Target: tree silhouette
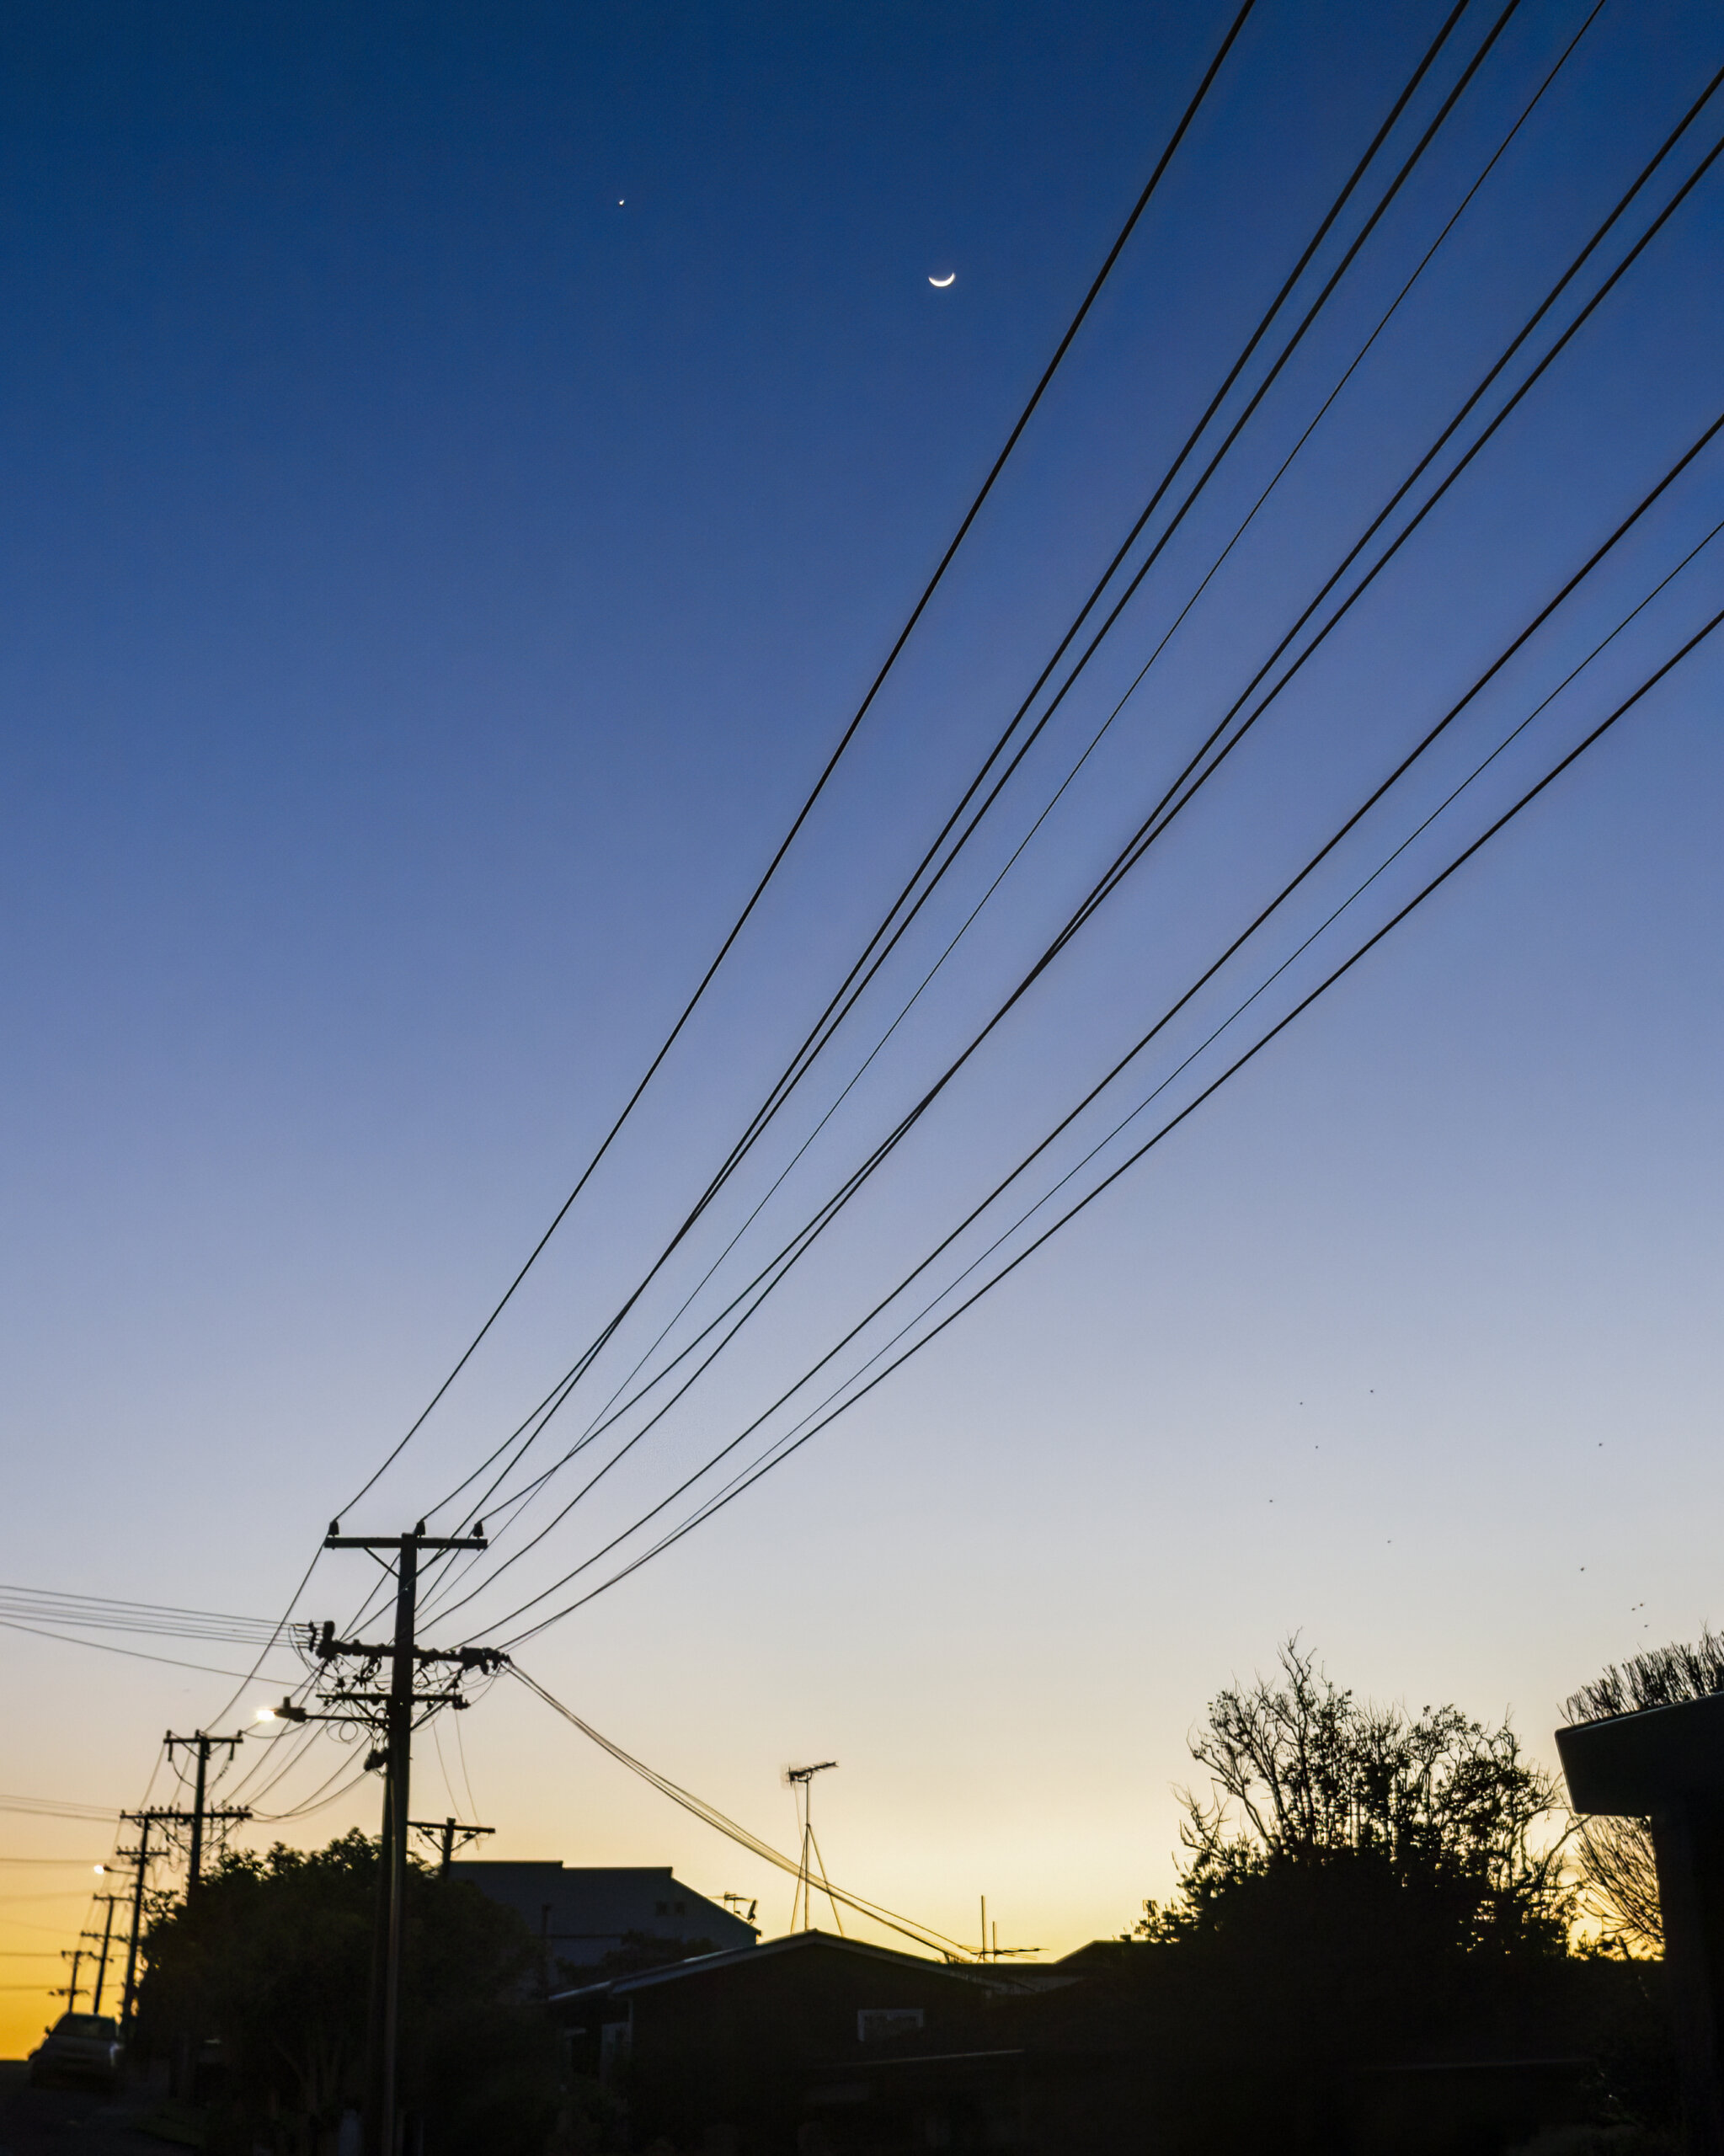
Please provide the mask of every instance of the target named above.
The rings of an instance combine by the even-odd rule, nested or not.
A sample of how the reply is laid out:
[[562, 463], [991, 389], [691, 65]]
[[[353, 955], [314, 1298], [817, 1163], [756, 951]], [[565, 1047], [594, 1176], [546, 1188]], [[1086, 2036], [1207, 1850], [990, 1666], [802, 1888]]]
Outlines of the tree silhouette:
[[1165, 1910], [1149, 1903], [1139, 1935], [1173, 1940], [1214, 1924], [1257, 1882], [1294, 1868], [1332, 1868], [1344, 1861], [1374, 1870], [1401, 1891], [1443, 1903], [1451, 1914], [1458, 1948], [1535, 1931], [1549, 1944], [1559, 1940], [1570, 1906], [1561, 1876], [1561, 1833], [1543, 1831], [1560, 1812], [1555, 1779], [1527, 1758], [1508, 1722], [1491, 1729], [1452, 1705], [1407, 1710], [1361, 1701], [1334, 1684], [1294, 1636], [1278, 1649], [1278, 1682], [1260, 1677], [1218, 1693], [1188, 1748], [1210, 1778], [1210, 1798], [1184, 1790], [1181, 1838], [1187, 1853], [1175, 1901]]
[[[161, 2052], [181, 2040], [219, 2039], [227, 2079], [208, 2144], [311, 2156], [360, 2095], [378, 1866], [377, 1844], [355, 1830], [316, 1851], [229, 1852], [194, 1897], [152, 1924], [140, 2009], [147, 2037]], [[433, 1876], [415, 1861], [410, 1867], [402, 2031], [404, 2102], [426, 2119], [426, 2156], [457, 2156], [483, 2146], [488, 2156], [538, 2155], [556, 2111], [558, 2073], [556, 2034], [529, 2000], [539, 1947], [522, 1919], [460, 1879]]]
[[[1535, 2059], [1593, 2060], [1563, 2098], [1601, 2123], [1663, 2128], [1673, 2115], [1675, 2091], [1655, 1969], [1570, 1949], [1575, 1890], [1565, 1870], [1569, 1822], [1553, 1778], [1527, 1755], [1511, 1726], [1480, 1721], [1456, 1705], [1379, 1705], [1334, 1683], [1296, 1636], [1281, 1646], [1273, 1671], [1219, 1691], [1188, 1741], [1203, 1781], [1183, 1796], [1182, 1859], [1176, 1890], [1164, 1906], [1150, 1902], [1132, 1939], [1097, 1969], [1108, 1993], [1071, 1993], [1072, 2015], [1113, 2028], [1113, 2041], [1142, 2060], [1145, 2111], [1164, 2156], [1229, 2156], [1273, 2148], [1293, 2156], [1326, 2156], [1355, 2142], [1372, 2075], [1411, 2073], [1396, 2100], [1415, 2105], [1446, 2083], [1417, 2078], [1426, 2067]], [[1411, 2118], [1406, 2145], [1448, 2149], [1459, 2123]], [[1538, 2121], [1504, 2114], [1477, 2148], [1526, 2139]], [[1524, 2089], [1501, 2100], [1508, 2108], [1535, 2101]]]
[[[1575, 1856], [1583, 1907], [1598, 1921], [1602, 1936], [1633, 1952], [1662, 1954], [1663, 1933], [1650, 1827], [1645, 1818], [1598, 1815], [1578, 1822]], [[1571, 1722], [1599, 1720], [1690, 1700], [1724, 1690], [1724, 1641], [1706, 1627], [1694, 1644], [1678, 1642], [1638, 1654], [1583, 1686], [1565, 1703]]]

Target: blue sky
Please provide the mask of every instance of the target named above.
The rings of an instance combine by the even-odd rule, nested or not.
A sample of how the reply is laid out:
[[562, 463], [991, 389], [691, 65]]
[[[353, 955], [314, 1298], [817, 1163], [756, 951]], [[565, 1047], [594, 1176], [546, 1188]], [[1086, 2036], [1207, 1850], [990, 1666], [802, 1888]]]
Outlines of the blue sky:
[[[31, 1584], [274, 1614], [327, 1521], [400, 1436], [528, 1250], [662, 1037], [819, 768], [1080, 299], [1224, 23], [1219, 9], [1001, 6], [771, 8], [72, 7], [13, 21], [0, 96], [8, 1507], [4, 1576]], [[1604, 1660], [1716, 1614], [1719, 662], [1709, 646], [1420, 914], [1008, 1286], [788, 1466], [636, 1579], [546, 1636], [531, 1666], [610, 1732], [761, 1830], [791, 1833], [777, 1770], [803, 1750], [845, 1761], [821, 1786], [834, 1875], [951, 1929], [975, 1894], [1049, 1949], [1122, 1924], [1166, 1886], [1184, 1732], [1202, 1704], [1294, 1628], [1377, 1694], [1511, 1708], [1541, 1744], [1564, 1693]], [[1263, 1], [923, 629], [628, 1137], [438, 1417], [352, 1526], [408, 1524], [524, 1412], [626, 1290], [822, 1002], [1075, 607], [1434, 32], [1440, 12]], [[618, 1519], [733, 1433], [921, 1254], [1494, 655], [1716, 415], [1720, 185], [1707, 179], [1218, 780], [664, 1436], [618, 1472]], [[1715, 24], [1684, 1], [1609, 1], [1092, 763], [777, 1203], [814, 1202], [992, 1005], [1718, 65]], [[1585, 19], [1586, 8], [1528, 0], [907, 955], [901, 986], [1003, 860]], [[464, 1719], [474, 1789], [503, 1854], [675, 1861], [696, 1885], [776, 1892], [505, 1691]], [[19, 1785], [131, 1801], [166, 1723], [213, 1714], [227, 1688], [38, 1641], [8, 1658]], [[1324, 884], [1332, 903], [1703, 537], [1721, 513], [1703, 455]], [[1704, 552], [1383, 883], [1369, 926], [1713, 611], [1717, 565]], [[537, 1590], [607, 1532], [577, 1516], [514, 1575]], [[745, 1210], [839, 1089], [814, 1081]], [[1498, 12], [1470, 9], [1410, 129]], [[320, 1570], [304, 1614], [335, 1614], [350, 1576]], [[294, 1831], [370, 1817], [371, 1790]]]

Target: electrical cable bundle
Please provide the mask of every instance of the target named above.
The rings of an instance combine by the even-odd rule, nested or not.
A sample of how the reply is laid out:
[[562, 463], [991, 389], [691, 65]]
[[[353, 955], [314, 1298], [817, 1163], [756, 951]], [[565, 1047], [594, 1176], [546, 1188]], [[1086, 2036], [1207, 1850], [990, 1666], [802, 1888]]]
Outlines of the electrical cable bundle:
[[[1428, 472], [1444, 449], [1454, 440], [1463, 424], [1477, 408], [1486, 395], [1588, 263], [1677, 147], [1718, 88], [1720, 77], [1715, 76], [1512, 341], [1316, 593], [1173, 782], [1153, 805], [1134, 834], [1113, 860], [1042, 956], [971, 1044], [744, 1293], [745, 1308], [727, 1337], [728, 1340], [769, 1295], [782, 1277], [915, 1125], [977, 1049], [1131, 872], [1150, 847], [1197, 792], [1224, 765], [1283, 691], [1417, 530], [1541, 376], [1628, 271], [1706, 173], [1718, 153], [1720, 145], [1715, 141], [1545, 350], [1503, 398], [1472, 440], [1460, 450], [1425, 495], [1301, 644], [1295, 642], [1318, 614], [1319, 609], [1340, 584], [1347, 571], [1365, 553], [1366, 547], [1383, 531], [1391, 515], [1406, 499], [1415, 483]], [[526, 1433], [531, 1443], [573, 1390], [575, 1383], [590, 1366], [596, 1348], [603, 1344], [615, 1329], [616, 1318], [597, 1338], [517, 1435]], [[506, 1511], [511, 1504], [527, 1501], [543, 1486], [545, 1476], [511, 1497], [505, 1491], [499, 1494], [499, 1481], [494, 1481], [473, 1500], [469, 1518], [482, 1509], [495, 1514], [499, 1505]], [[1336, 838], [1332, 839], [1317, 857], [1319, 862], [1383, 793], [1388, 785], [1396, 782], [1408, 766], [1404, 763], [1389, 781], [1373, 792], [1364, 807], [1350, 816]], [[1519, 635], [1484, 677], [1487, 681], [1548, 617], [1551, 607], [1542, 610], [1531, 627]], [[583, 1448], [610, 1424], [604, 1420], [591, 1427], [558, 1464], [559, 1466]], [[738, 1150], [739, 1154], [768, 1118], [775, 1104], [771, 1098]], [[697, 1215], [722, 1178], [717, 1178], [667, 1251]], [[1655, 488], [1636, 516], [1663, 492], [1674, 471]], [[1675, 468], [1682, 470], [1716, 430], [1711, 430]], [[1283, 659], [1288, 662], [1264, 690], [1265, 682]], [[1415, 755], [1422, 754], [1436, 736], [1428, 735]], [[643, 1430], [627, 1440], [625, 1450], [646, 1433]], [[1440, 723], [1438, 734], [1453, 720], [1454, 713]], [[1302, 882], [1311, 868], [1304, 869], [1296, 882]], [[494, 1634], [499, 1628], [494, 1624], [483, 1629]], [[518, 1460], [526, 1447], [520, 1446], [513, 1456]], [[592, 1486], [590, 1481], [578, 1495], [583, 1497]], [[1230, 946], [1225, 956], [1230, 958], [1237, 944]], [[1573, 589], [1574, 579], [1566, 588], [1561, 596]], [[620, 1454], [599, 1471], [601, 1476]], [[619, 1315], [626, 1315], [630, 1305], [624, 1305]], [[1332, 275], [1326, 289], [1332, 291], [1335, 280]], [[1500, 29], [1502, 18], [1497, 18], [1497, 29]], [[1252, 700], [1260, 688], [1264, 693]], [[1207, 981], [1214, 968], [1204, 974]], [[1278, 907], [1288, 894], [1276, 901]], [[1588, 571], [1599, 557], [1588, 564]]]
[[[1470, 227], [1500, 163], [1607, 5], [1594, 0], [1487, 143], [1422, 237], [1411, 189], [1509, 53], [1520, 0], [1455, 0], [1189, 421], [1144, 481], [1126, 529], [991, 724], [974, 767], [926, 822], [905, 875], [741, 1119], [547, 1385], [424, 1515], [488, 1524], [488, 1549], [424, 1566], [424, 1619], [513, 1650], [656, 1561], [857, 1406], [1045, 1248], [1269, 1049], [1703, 648], [1719, 625], [1714, 523], [1695, 513], [1724, 413], [1572, 543], [1573, 556], [1460, 686], [1379, 694], [1368, 774], [1301, 832], [1289, 811], [1275, 829], [1288, 860], [1246, 858], [1238, 800], [1332, 719], [1333, 677], [1371, 614], [1400, 604], [1422, 547], [1467, 507], [1508, 426], [1603, 322], [1724, 152], [1713, 73], [1463, 393], [1337, 540], [1300, 556], [1304, 586], [1267, 597], [1193, 691], [1179, 655], [1224, 616], [1271, 520], [1298, 518], [1298, 482], [1328, 451], [1348, 400]], [[343, 1512], [373, 1493], [472, 1362], [679, 1048], [876, 707], [1248, 24], [1252, 0], [1234, 14], [1118, 237], [947, 547], [740, 913], [540, 1239], [425, 1406]], [[1134, 974], [1115, 967], [1105, 1051], [1027, 1103], [1006, 1157], [971, 1163], [974, 1098], [1051, 1027], [1103, 929], [1119, 938], [1143, 922], [1150, 948]], [[0, 1624], [235, 1641], [269, 1652], [286, 1625], [0, 1588]], [[659, 1790], [776, 1866], [796, 1865], [619, 1748], [524, 1675], [526, 1688]], [[328, 1757], [307, 1727], [234, 1771], [255, 1801]], [[1164, 937], [1194, 870], [1230, 846], [1237, 863], [1198, 934]], [[285, 1812], [288, 1819], [339, 1801], [358, 1780], [348, 1758]], [[956, 1943], [837, 1890], [837, 1898], [942, 1953]], [[847, 1262], [842, 1316], [818, 1284]], [[509, 1574], [558, 1538], [543, 1574]]]

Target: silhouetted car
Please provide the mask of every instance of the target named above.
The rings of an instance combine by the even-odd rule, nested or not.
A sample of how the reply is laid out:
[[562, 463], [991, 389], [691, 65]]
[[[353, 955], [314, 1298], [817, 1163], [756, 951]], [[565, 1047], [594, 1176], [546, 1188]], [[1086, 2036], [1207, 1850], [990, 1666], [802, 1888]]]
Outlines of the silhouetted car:
[[29, 2059], [30, 2083], [40, 2086], [61, 2080], [94, 2081], [110, 2086], [118, 2079], [121, 2054], [118, 2025], [114, 2017], [72, 2012], [61, 2015]]

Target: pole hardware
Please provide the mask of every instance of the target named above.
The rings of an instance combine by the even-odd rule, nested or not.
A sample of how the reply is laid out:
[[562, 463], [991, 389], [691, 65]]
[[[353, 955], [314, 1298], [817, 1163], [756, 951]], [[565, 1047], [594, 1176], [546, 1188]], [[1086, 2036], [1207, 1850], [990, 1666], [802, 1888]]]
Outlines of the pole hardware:
[[191, 1833], [188, 1868], [187, 1896], [189, 1900], [200, 1888], [202, 1876], [203, 1831], [205, 1817], [214, 1817], [205, 1802], [207, 1769], [212, 1751], [218, 1747], [226, 1748], [230, 1759], [244, 1737], [243, 1732], [226, 1737], [199, 1732], [189, 1737], [178, 1737], [169, 1732], [163, 1737], [169, 1756], [180, 1746], [195, 1750], [196, 1759], [194, 1805], [190, 1812]]
[[[483, 1526], [468, 1535], [431, 1536], [421, 1519], [409, 1533], [391, 1536], [345, 1536], [333, 1520], [325, 1548], [360, 1550], [382, 1560], [387, 1552], [396, 1583], [393, 1638], [387, 1643], [337, 1639], [332, 1622], [309, 1633], [310, 1652], [325, 1668], [339, 1662], [359, 1665], [355, 1675], [344, 1679], [331, 1673], [321, 1704], [337, 1711], [318, 1718], [369, 1721], [382, 1735], [366, 1765], [386, 1769], [373, 1995], [368, 2035], [367, 2156], [397, 2156], [399, 2029], [409, 1816], [412, 1733], [416, 1722], [444, 1706], [465, 1707], [457, 1687], [462, 1676], [493, 1673], [505, 1662], [499, 1650], [472, 1647], [439, 1650], [419, 1646], [415, 1634], [419, 1560], [423, 1554], [485, 1550]], [[433, 1692], [419, 1691], [415, 1680], [419, 1670], [448, 1668], [451, 1684]], [[387, 1667], [387, 1690], [369, 1689]], [[309, 1710], [297, 1710], [287, 1719], [312, 1719]]]
[[451, 1816], [440, 1822], [409, 1821], [408, 1824], [414, 1832], [428, 1836], [440, 1845], [440, 1876], [447, 1876], [456, 1848], [463, 1847], [478, 1837], [492, 1835], [498, 1830], [489, 1826], [464, 1826]]

